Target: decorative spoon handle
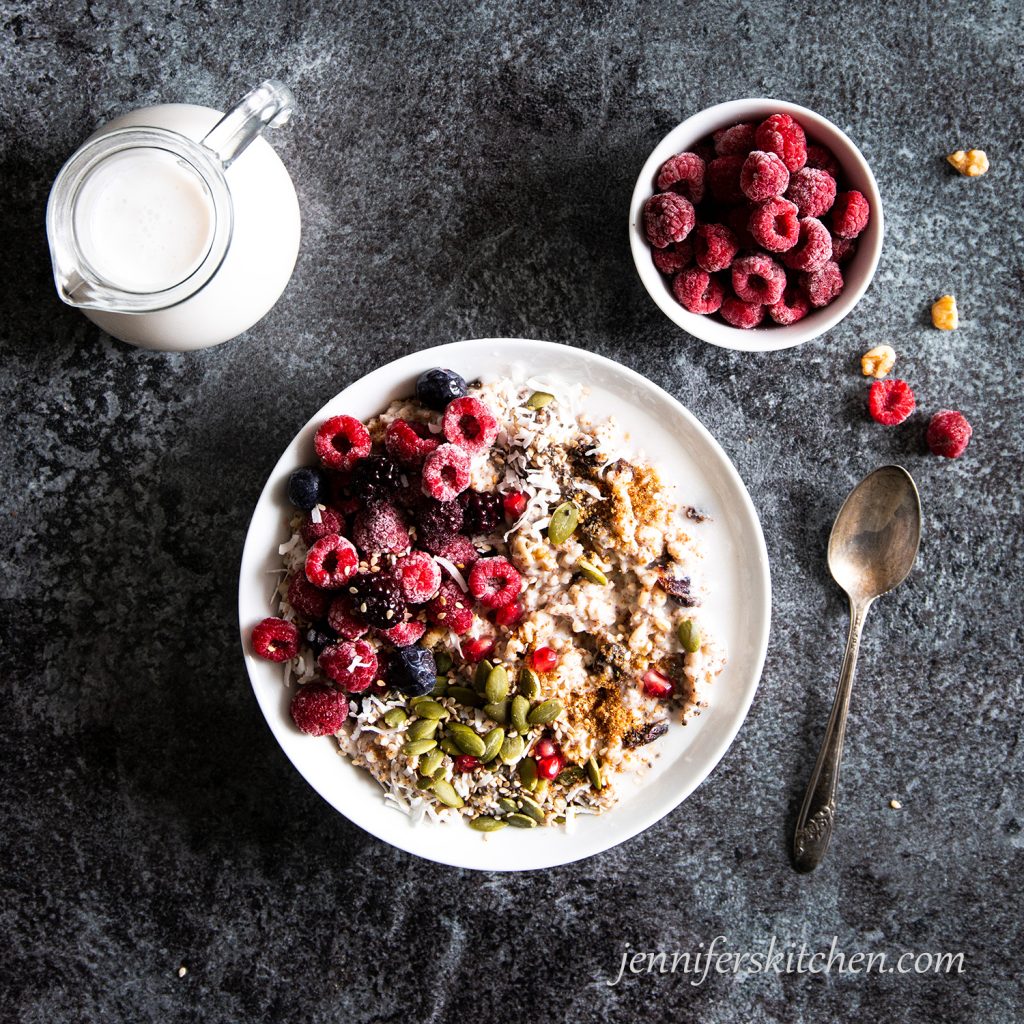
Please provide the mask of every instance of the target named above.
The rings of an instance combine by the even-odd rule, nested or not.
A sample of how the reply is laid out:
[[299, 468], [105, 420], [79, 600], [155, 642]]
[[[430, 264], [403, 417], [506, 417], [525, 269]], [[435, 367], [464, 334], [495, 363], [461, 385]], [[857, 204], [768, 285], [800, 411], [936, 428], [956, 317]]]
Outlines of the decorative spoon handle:
[[823, 858], [831, 839], [836, 807], [835, 800], [851, 692], [864, 622], [871, 605], [871, 599], [855, 605], [851, 599], [851, 623], [845, 655], [836, 694], [822, 744], [808, 786], [796, 824], [793, 847], [794, 865], [797, 871], [810, 872], [818, 866]]

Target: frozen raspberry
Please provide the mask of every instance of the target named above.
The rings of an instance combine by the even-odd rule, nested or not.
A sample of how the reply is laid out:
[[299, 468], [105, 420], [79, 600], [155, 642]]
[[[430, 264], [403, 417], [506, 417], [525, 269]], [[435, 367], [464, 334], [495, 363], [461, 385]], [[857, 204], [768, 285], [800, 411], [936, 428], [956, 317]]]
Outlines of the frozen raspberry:
[[727, 226], [732, 230], [740, 249], [752, 249], [757, 248], [758, 244], [749, 230], [749, 220], [754, 207], [745, 203], [734, 207], [726, 212], [724, 219]]
[[464, 530], [468, 536], [488, 535], [496, 530], [502, 515], [502, 496], [496, 492], [484, 492], [470, 489], [459, 495], [459, 503], [464, 507]]
[[412, 619], [378, 631], [380, 635], [396, 647], [406, 647], [416, 643], [422, 638], [426, 631], [426, 625], [418, 619]]
[[857, 244], [855, 240], [832, 235], [832, 257], [833, 261], [839, 264], [843, 264], [849, 261], [856, 252]]
[[347, 472], [352, 469], [358, 460], [370, 454], [371, 448], [371, 440], [369, 432], [361, 422], [353, 417], [345, 415], [330, 417], [317, 429], [314, 440], [314, 445], [317, 456], [326, 467]]
[[305, 573], [309, 582], [322, 589], [329, 590], [339, 589], [354, 575], [358, 567], [359, 557], [356, 549], [350, 541], [338, 535], [330, 535], [317, 540], [308, 552], [305, 563]]
[[401, 489], [403, 474], [395, 462], [388, 456], [371, 455], [358, 462], [352, 474], [351, 487], [356, 494], [368, 501], [377, 501], [390, 498]]
[[441, 585], [436, 596], [427, 605], [428, 620], [437, 627], [450, 630], [460, 636], [468, 632], [472, 627], [475, 618], [471, 607], [471, 601], [453, 580], [445, 580]]
[[676, 298], [689, 312], [704, 315], [714, 313], [720, 308], [724, 297], [724, 289], [720, 281], [705, 271], [695, 267], [683, 271], [673, 279], [672, 290]]
[[804, 217], [799, 222], [799, 237], [796, 245], [782, 255], [782, 261], [789, 268], [800, 271], [813, 271], [819, 269], [831, 258], [832, 252], [831, 236], [824, 224], [812, 217]]
[[660, 273], [670, 276], [690, 266], [693, 260], [692, 234], [681, 242], [672, 245], [664, 249], [652, 249], [653, 262]]
[[299, 649], [299, 630], [294, 624], [280, 618], [269, 617], [262, 620], [252, 631], [252, 641], [254, 650], [261, 657], [274, 662], [284, 662], [296, 656]]
[[452, 501], [469, 486], [470, 478], [470, 456], [464, 448], [451, 443], [447, 443], [440, 446], [426, 458], [423, 469], [422, 486], [424, 494], [440, 502]]
[[513, 601], [522, 590], [522, 582], [520, 574], [508, 560], [502, 557], [493, 557], [478, 560], [471, 570], [468, 581], [469, 592], [487, 608], [499, 608]]
[[[434, 554], [439, 558], [452, 563], [463, 574], [479, 560], [480, 554], [469, 538], [463, 535], [456, 535], [438, 547]], [[441, 569], [450, 576], [450, 571], [442, 564]]]
[[789, 184], [789, 173], [783, 160], [774, 153], [755, 150], [746, 157], [741, 170], [740, 182], [742, 191], [750, 201], [761, 203], [769, 199], [782, 196]]
[[287, 601], [299, 614], [310, 620], [322, 619], [327, 611], [329, 595], [316, 587], [307, 579], [303, 571], [294, 575], [290, 580], [287, 592]]
[[487, 451], [493, 444], [498, 432], [497, 422], [493, 414], [484, 403], [474, 397], [464, 397], [452, 401], [446, 409], [443, 418], [443, 432], [446, 440], [470, 453], [479, 453]]
[[691, 152], [684, 152], [668, 159], [662, 167], [656, 181], [657, 190], [662, 193], [672, 191], [686, 198], [693, 205], [700, 203], [704, 195], [705, 187], [705, 165], [701, 157]]
[[833, 233], [845, 238], [854, 238], [861, 234], [868, 224], [870, 213], [869, 205], [865, 197], [858, 191], [853, 190], [837, 194], [831, 213]]
[[781, 325], [788, 325], [797, 322], [805, 317], [811, 309], [809, 301], [797, 284], [787, 284], [782, 297], [778, 302], [769, 306], [767, 311], [772, 320]]
[[522, 606], [517, 602], [513, 601], [497, 609], [494, 618], [495, 624], [510, 629], [518, 625], [522, 618], [524, 613]]
[[392, 553], [396, 554], [408, 550], [410, 543], [409, 531], [403, 516], [395, 506], [385, 501], [377, 501], [368, 505], [357, 513], [353, 523], [352, 538], [359, 550], [365, 555]]
[[745, 157], [755, 146], [756, 125], [747, 123], [739, 123], [729, 128], [718, 130], [713, 135], [715, 152], [719, 156], [741, 155]]
[[797, 206], [801, 217], [810, 217], [819, 218], [832, 207], [836, 196], [836, 181], [826, 170], [804, 167], [792, 175], [785, 197]]
[[763, 321], [765, 306], [758, 304], [745, 302], [737, 298], [730, 296], [723, 301], [720, 311], [721, 315], [726, 322], [735, 327], [743, 329], [748, 329], [756, 327]]
[[758, 244], [770, 252], [785, 252], [797, 244], [800, 230], [797, 207], [783, 198], [773, 198], [757, 206], [750, 216], [749, 225], [751, 233]]
[[869, 412], [876, 421], [887, 426], [896, 425], [906, 420], [914, 411], [916, 404], [914, 393], [908, 384], [903, 380], [893, 378], [874, 381], [869, 392]]
[[479, 637], [466, 642], [462, 646], [463, 657], [468, 663], [475, 664], [487, 657], [493, 652], [496, 642], [493, 637]]
[[314, 736], [334, 735], [342, 728], [349, 714], [349, 704], [345, 695], [322, 683], [308, 683], [300, 687], [292, 698], [290, 708], [291, 716], [296, 726], [304, 733]]
[[534, 650], [529, 657], [531, 667], [537, 672], [544, 674], [552, 672], [557, 666], [559, 662], [559, 658], [557, 652], [549, 646], [542, 646]]
[[385, 448], [391, 457], [403, 465], [416, 468], [421, 465], [425, 457], [439, 445], [440, 441], [436, 436], [429, 434], [425, 427], [402, 420], [396, 420], [388, 425], [385, 434]]
[[929, 423], [926, 434], [926, 441], [931, 452], [938, 456], [954, 459], [963, 454], [972, 436], [972, 427], [961, 412], [950, 410], [940, 410], [933, 415]]
[[778, 113], [772, 115], [758, 126], [755, 137], [757, 146], [762, 150], [774, 153], [780, 157], [791, 174], [798, 171], [805, 165], [807, 157], [807, 145], [804, 130], [789, 114]]
[[643, 689], [648, 696], [658, 699], [666, 699], [672, 695], [674, 688], [672, 681], [664, 674], [655, 668], [649, 668], [643, 676]]
[[334, 534], [340, 534], [344, 526], [342, 519], [336, 511], [330, 508], [320, 509], [320, 522], [314, 522], [312, 518], [307, 518], [300, 528], [300, 535], [305, 543], [310, 546], [323, 537]]
[[393, 569], [394, 576], [400, 583], [405, 600], [409, 604], [424, 604], [435, 596], [441, 583], [441, 569], [430, 555], [423, 551], [414, 551], [398, 560]]
[[744, 302], [760, 305], [773, 304], [781, 298], [786, 285], [786, 277], [784, 269], [769, 256], [765, 254], [755, 254], [736, 260], [733, 265], [731, 273], [733, 289], [737, 297]]
[[707, 186], [713, 197], [720, 202], [725, 203], [741, 202], [745, 197], [740, 186], [740, 174], [744, 165], [745, 157], [740, 155], [718, 156], [708, 164], [706, 175]]
[[328, 624], [343, 640], [355, 640], [365, 635], [369, 627], [355, 612], [352, 606], [352, 595], [343, 594], [334, 598], [330, 605], [327, 615]]
[[694, 254], [697, 265], [705, 271], [712, 273], [724, 270], [731, 266], [739, 247], [734, 233], [723, 224], [699, 224], [694, 234]]
[[825, 262], [819, 269], [800, 274], [799, 282], [813, 307], [825, 307], [843, 291], [844, 281], [841, 270], [837, 264], [831, 260]]
[[806, 167], [824, 170], [835, 179], [839, 178], [841, 170], [838, 162], [830, 150], [823, 146], [811, 143], [807, 147]]
[[362, 640], [344, 642], [325, 649], [318, 658], [318, 664], [326, 676], [347, 692], [352, 693], [362, 692], [371, 686], [377, 674], [378, 663], [375, 649], [369, 642]]
[[652, 246], [656, 248], [665, 248], [670, 244], [679, 242], [686, 238], [693, 228], [695, 221], [695, 214], [693, 206], [688, 199], [673, 192], [665, 192], [651, 196], [647, 201], [644, 208], [644, 224], [647, 237]]
[[509, 491], [504, 496], [503, 502], [506, 519], [510, 522], [515, 522], [525, 513], [528, 503], [526, 495], [518, 491]]

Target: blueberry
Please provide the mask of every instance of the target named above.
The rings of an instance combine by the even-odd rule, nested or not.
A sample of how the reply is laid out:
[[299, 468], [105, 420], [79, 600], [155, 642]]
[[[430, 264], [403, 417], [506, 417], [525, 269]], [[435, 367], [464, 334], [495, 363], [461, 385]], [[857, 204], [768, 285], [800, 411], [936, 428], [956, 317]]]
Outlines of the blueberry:
[[289, 501], [298, 508], [309, 511], [320, 502], [321, 493], [325, 490], [325, 482], [321, 473], [318, 469], [310, 467], [304, 467], [294, 471], [289, 478], [287, 491]]
[[417, 645], [396, 649], [389, 661], [387, 672], [387, 683], [409, 696], [420, 696], [430, 693], [436, 684], [437, 669], [433, 653], [429, 650]]
[[418, 399], [429, 408], [442, 412], [450, 401], [467, 396], [468, 388], [465, 379], [452, 370], [441, 368], [433, 368], [423, 373], [416, 382], [416, 394]]
[[305, 635], [306, 642], [312, 649], [317, 658], [325, 648], [338, 642], [338, 636], [333, 630], [321, 629], [314, 626], [308, 629]]

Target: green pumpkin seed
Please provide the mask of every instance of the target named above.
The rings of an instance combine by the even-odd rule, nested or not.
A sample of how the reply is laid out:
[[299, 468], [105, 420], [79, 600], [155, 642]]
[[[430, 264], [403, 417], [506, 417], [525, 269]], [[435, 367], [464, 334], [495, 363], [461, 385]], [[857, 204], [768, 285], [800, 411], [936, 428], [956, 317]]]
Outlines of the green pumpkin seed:
[[449, 807], [456, 808], [461, 808], [464, 804], [464, 802], [452, 785], [444, 779], [439, 779], [434, 781], [431, 788], [434, 794], [440, 802]]
[[502, 829], [507, 826], [507, 822], [498, 818], [486, 816], [482, 816], [469, 821], [469, 827], [476, 831], [485, 833], [494, 832]]
[[448, 717], [449, 711], [441, 704], [432, 700], [428, 700], [417, 703], [416, 712], [420, 718], [429, 719], [440, 719]]
[[538, 779], [538, 780], [532, 791], [535, 797], [538, 801], [542, 801], [548, 793], [550, 782], [546, 779]]
[[564, 815], [559, 815], [554, 818], [554, 822], [559, 825], [563, 825], [566, 824], [566, 819]]
[[561, 771], [555, 778], [555, 782], [564, 787], [568, 788], [583, 781], [586, 777], [584, 770], [577, 765], [570, 765]]
[[590, 756], [586, 763], [586, 773], [593, 788], [599, 790], [603, 788], [604, 783], [600, 766], [595, 756]]
[[537, 827], [538, 823], [534, 818], [519, 812], [509, 814], [505, 821], [510, 825], [520, 828], [533, 828]]
[[573, 502], [566, 502], [556, 508], [552, 514], [547, 529], [548, 538], [552, 544], [561, 545], [575, 532], [579, 521], [579, 510]]
[[520, 781], [524, 788], [532, 791], [536, 787], [538, 779], [537, 770], [537, 765], [535, 759], [531, 757], [527, 757], [520, 760], [517, 769], [518, 774]]
[[437, 742], [433, 739], [417, 739], [405, 743], [402, 749], [403, 753], [410, 756], [418, 756], [432, 750], [437, 746]]
[[531, 710], [527, 716], [527, 721], [529, 725], [533, 726], [549, 724], [554, 721], [562, 714], [563, 706], [558, 700], [552, 699], [543, 702], [537, 705]]
[[510, 715], [511, 728], [516, 732], [520, 734], [525, 734], [528, 730], [527, 720], [529, 712], [530, 703], [528, 699], [521, 695], [516, 695], [511, 702]]
[[480, 757], [481, 762], [486, 764], [495, 758], [501, 749], [505, 738], [505, 734], [504, 729], [499, 726], [491, 730], [485, 735], [484, 740], [485, 748]]
[[501, 746], [500, 753], [501, 759], [504, 764], [511, 764], [515, 762], [522, 756], [525, 745], [524, 741], [520, 735], [514, 733], [505, 738]]
[[679, 641], [684, 650], [690, 653], [694, 653], [700, 650], [702, 640], [700, 627], [692, 620], [687, 619], [680, 622], [677, 631]]
[[478, 693], [484, 693], [488, 677], [494, 666], [488, 659], [483, 659], [478, 665], [475, 671], [473, 679], [473, 684]]
[[588, 580], [591, 582], [601, 586], [606, 586], [608, 583], [608, 578], [596, 565], [584, 559], [580, 559], [576, 564], [576, 570]]
[[420, 695], [410, 698], [407, 702], [409, 708], [414, 711], [420, 703], [432, 699], [427, 695]]
[[439, 742], [440, 749], [445, 753], [453, 757], [461, 755], [462, 751], [454, 741], [450, 737], [445, 737]]
[[520, 799], [522, 807], [522, 812], [532, 818], [539, 824], [543, 824], [546, 819], [546, 815], [542, 807], [533, 799], [524, 795]]
[[438, 673], [443, 675], [448, 673], [452, 667], [453, 663], [453, 659], [448, 651], [435, 648], [434, 654], [436, 670]]
[[429, 696], [433, 698], [440, 697], [447, 695], [448, 686], [447, 677], [438, 676], [436, 680], [435, 685], [430, 692]]
[[509, 703], [506, 699], [498, 703], [491, 703], [485, 704], [483, 710], [492, 720], [502, 725], [508, 724]]
[[504, 701], [508, 695], [509, 689], [508, 673], [504, 666], [498, 665], [493, 668], [488, 675], [485, 685], [485, 693], [489, 703], [498, 703]]
[[417, 770], [421, 775], [432, 778], [437, 770], [441, 768], [444, 757], [444, 752], [440, 749], [434, 749], [421, 757], [417, 766]]
[[533, 670], [525, 666], [519, 673], [517, 684], [519, 693], [529, 700], [535, 700], [540, 694], [540, 685], [539, 678]]
[[383, 717], [386, 724], [391, 728], [395, 728], [406, 721], [408, 717], [406, 713], [402, 708], [395, 707], [388, 710]]
[[503, 813], [508, 814], [514, 812], [519, 808], [515, 801], [509, 798], [502, 798], [498, 800], [498, 807]]
[[415, 786], [417, 789], [422, 791], [431, 789], [433, 782], [432, 776], [419, 775], [415, 781]]
[[408, 737], [412, 740], [433, 739], [437, 730], [439, 723], [436, 719], [422, 718], [412, 723], [407, 730]]
[[458, 703], [464, 706], [473, 707], [481, 707], [484, 702], [481, 696], [471, 689], [461, 685], [451, 685], [448, 689], [448, 696], [452, 698]]
[[538, 410], [544, 407], [554, 400], [554, 395], [541, 391], [537, 391], [532, 394], [525, 403], [527, 408], [534, 410]]
[[452, 723], [447, 726], [448, 734], [463, 753], [480, 758], [485, 749], [484, 740], [470, 727], [460, 723]]

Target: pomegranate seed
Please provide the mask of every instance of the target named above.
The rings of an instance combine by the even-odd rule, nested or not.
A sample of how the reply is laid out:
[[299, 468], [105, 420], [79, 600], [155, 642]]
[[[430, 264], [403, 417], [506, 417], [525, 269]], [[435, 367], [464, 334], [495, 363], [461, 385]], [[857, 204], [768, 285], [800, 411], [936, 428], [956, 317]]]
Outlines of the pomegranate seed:
[[513, 627], [519, 623], [523, 616], [523, 608], [516, 602], [512, 602], [496, 610], [494, 620], [497, 625], [509, 628]]
[[475, 756], [462, 754], [455, 757], [454, 762], [456, 770], [463, 773], [472, 771], [479, 767], [480, 763], [479, 759]]
[[516, 521], [521, 517], [527, 506], [528, 501], [526, 495], [517, 491], [510, 491], [504, 495], [503, 500], [504, 511], [507, 519], [512, 522]]
[[649, 668], [643, 677], [644, 692], [649, 696], [661, 699], [668, 697], [673, 693], [673, 684], [669, 678], [655, 668]]
[[560, 752], [556, 744], [548, 737], [542, 737], [535, 745], [534, 750], [537, 757], [541, 758], [555, 756], [559, 756]]
[[531, 662], [531, 666], [536, 672], [547, 673], [553, 671], [558, 664], [559, 658], [555, 651], [549, 647], [542, 647], [535, 650], [530, 657]]
[[543, 779], [552, 780], [558, 775], [562, 768], [562, 760], [556, 755], [540, 758], [537, 762], [537, 772], [539, 777]]
[[470, 663], [477, 663], [494, 651], [495, 644], [495, 640], [492, 638], [481, 637], [470, 640], [462, 644], [462, 651], [464, 659]]

